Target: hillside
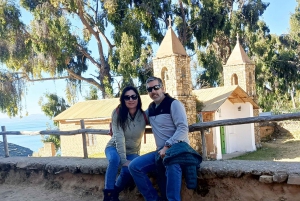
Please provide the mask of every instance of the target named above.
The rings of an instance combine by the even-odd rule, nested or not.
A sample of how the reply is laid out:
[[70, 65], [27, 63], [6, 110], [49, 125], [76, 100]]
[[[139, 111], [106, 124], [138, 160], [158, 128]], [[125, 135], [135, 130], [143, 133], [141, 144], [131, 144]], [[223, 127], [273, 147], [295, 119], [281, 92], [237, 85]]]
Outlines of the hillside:
[[[17, 157], [15, 156], [21, 157], [25, 157], [32, 156], [33, 152], [33, 151], [28, 148], [17, 145], [12, 143], [8, 143], [9, 156], [12, 157]], [[4, 145], [4, 144], [1, 140], [0, 143], [0, 157], [4, 157], [5, 156]]]

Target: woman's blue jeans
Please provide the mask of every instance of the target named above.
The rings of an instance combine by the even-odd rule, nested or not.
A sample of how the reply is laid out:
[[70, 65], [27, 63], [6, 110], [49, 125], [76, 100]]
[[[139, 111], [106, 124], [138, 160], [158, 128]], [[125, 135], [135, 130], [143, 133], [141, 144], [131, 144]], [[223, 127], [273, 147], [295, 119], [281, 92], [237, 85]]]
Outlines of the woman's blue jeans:
[[[114, 189], [115, 184], [116, 185], [120, 191], [124, 189], [125, 188], [127, 184], [131, 184], [133, 181], [132, 177], [129, 171], [127, 166], [122, 166], [121, 169], [120, 173], [117, 179], [116, 181], [116, 179], [118, 172], [120, 164], [120, 157], [115, 147], [111, 146], [105, 149], [105, 154], [108, 161], [108, 164], [105, 176], [105, 189]], [[126, 155], [127, 160], [132, 160], [140, 155], [136, 154], [129, 154], [131, 155]]]
[[[148, 173], [153, 172], [157, 170], [155, 162], [156, 155], [158, 154], [157, 151], [154, 151], [138, 157], [133, 160], [129, 165], [129, 170], [133, 178], [138, 189], [145, 199], [147, 201], [154, 201], [158, 200], [158, 193], [154, 188], [148, 176]], [[160, 188], [161, 194], [166, 194], [168, 201], [180, 201], [181, 199], [180, 195], [181, 187], [182, 175], [182, 171], [180, 165], [174, 164], [175, 165], [166, 166], [165, 178], [158, 178], [158, 184]], [[161, 176], [162, 174], [157, 173]]]

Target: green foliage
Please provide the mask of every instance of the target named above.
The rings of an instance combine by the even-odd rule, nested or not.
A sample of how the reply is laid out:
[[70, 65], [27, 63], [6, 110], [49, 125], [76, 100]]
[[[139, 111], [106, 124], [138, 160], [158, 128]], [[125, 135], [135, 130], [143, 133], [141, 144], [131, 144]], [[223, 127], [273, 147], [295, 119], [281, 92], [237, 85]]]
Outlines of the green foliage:
[[[69, 106], [63, 98], [57, 96], [56, 94], [46, 93], [43, 98], [42, 96], [39, 101], [39, 106], [40, 104], [41, 108], [45, 115], [52, 119], [52, 118], [56, 116], [67, 109]], [[57, 122], [54, 122], [54, 125], [57, 125]], [[44, 101], [44, 98], [46, 98], [46, 101]]]
[[292, 38], [299, 43], [300, 43], [300, 28], [299, 30], [300, 26], [300, 14], [299, 10], [300, 6], [300, 2], [298, 0], [298, 4], [296, 8], [295, 9], [295, 13], [291, 15], [290, 20], [290, 32], [291, 38]]
[[[45, 96], [40, 98], [39, 103], [40, 106], [45, 115], [52, 119], [52, 118], [56, 116], [67, 109], [69, 106], [63, 98], [59, 97], [56, 94], [46, 93], [43, 95]], [[45, 135], [47, 136], [43, 136], [42, 142], [50, 142], [54, 143], [57, 152], [60, 148], [60, 136], [58, 135]], [[55, 126], [58, 126], [58, 122], [53, 122]], [[43, 99], [46, 98], [46, 101]]]
[[[257, 57], [256, 74], [256, 81], [258, 98], [259, 105], [266, 111], [287, 110], [296, 106], [295, 103], [296, 100], [294, 96], [299, 84], [298, 83], [299, 77], [298, 73], [298, 69], [299, 63], [298, 54], [296, 50], [298, 45], [289, 35], [285, 35], [279, 36], [273, 35], [260, 41], [260, 43], [255, 43], [253, 47], [254, 53]], [[266, 51], [262, 51], [263, 48]]]
[[193, 28], [193, 32], [196, 39], [199, 45], [204, 46], [205, 46], [209, 43], [212, 43], [214, 38], [217, 34], [217, 30], [222, 30], [226, 25], [226, 15], [228, 15], [228, 13], [226, 9], [226, 6], [222, 0], [212, 0], [208, 1], [203, 1], [200, 3], [198, 3], [199, 7], [195, 5], [190, 5], [192, 10], [191, 13], [191, 24], [196, 24]]
[[267, 7], [268, 7], [269, 3], [264, 3], [260, 0], [249, 0], [242, 8], [242, 14], [244, 21], [245, 24], [248, 25], [249, 30], [250, 32], [254, 32], [258, 29], [258, 25], [257, 22], [259, 21], [259, 17], [263, 14]]
[[33, 14], [35, 18], [31, 23], [31, 38], [33, 51], [38, 55], [33, 58], [34, 60], [35, 66], [32, 66], [39, 76], [41, 72], [48, 72], [52, 77], [57, 73], [61, 73], [65, 70], [66, 66], [66, 60], [70, 60], [77, 56], [77, 50], [76, 46], [78, 41], [75, 36], [71, 34], [70, 25], [68, 19], [60, 13], [57, 13], [57, 10], [50, 4], [46, 3], [42, 6], [40, 5], [35, 8]]
[[17, 114], [21, 114], [22, 109], [22, 105], [20, 104], [22, 100], [23, 93], [26, 89], [22, 80], [17, 81], [16, 83], [15, 80], [18, 80], [19, 75], [15, 73], [9, 73], [11, 72], [2, 73], [0, 70], [0, 110], [2, 113], [6, 113], [9, 117], [16, 116]]
[[46, 135], [47, 136], [43, 136], [42, 142], [44, 143], [47, 142], [51, 142], [55, 145], [56, 153], [60, 148], [60, 136], [58, 135]]
[[85, 100], [98, 100], [99, 98], [97, 91], [98, 93], [98, 91], [96, 87], [92, 86], [89, 87], [90, 90], [87, 96], [84, 97]]
[[197, 79], [198, 81], [202, 80], [206, 80], [211, 88], [212, 87], [222, 84], [221, 80], [222, 76], [222, 71], [223, 67], [221, 63], [217, 57], [214, 51], [215, 50], [207, 49], [207, 52], [197, 51], [198, 61], [201, 66], [203, 66], [207, 67], [203, 74], [199, 75], [199, 79]]
[[203, 102], [197, 99], [195, 99], [196, 101], [196, 111], [198, 112], [202, 111], [202, 110], [204, 107], [205, 106]]
[[106, 156], [104, 152], [100, 153], [89, 154], [88, 157], [91, 158], [106, 158]]

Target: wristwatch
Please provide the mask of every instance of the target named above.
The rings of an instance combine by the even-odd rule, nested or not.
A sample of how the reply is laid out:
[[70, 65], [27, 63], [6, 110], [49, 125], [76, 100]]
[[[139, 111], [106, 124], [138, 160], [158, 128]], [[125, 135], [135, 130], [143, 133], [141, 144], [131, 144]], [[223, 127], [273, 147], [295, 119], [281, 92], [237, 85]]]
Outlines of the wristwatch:
[[170, 148], [172, 145], [170, 143], [166, 142], [164, 146]]

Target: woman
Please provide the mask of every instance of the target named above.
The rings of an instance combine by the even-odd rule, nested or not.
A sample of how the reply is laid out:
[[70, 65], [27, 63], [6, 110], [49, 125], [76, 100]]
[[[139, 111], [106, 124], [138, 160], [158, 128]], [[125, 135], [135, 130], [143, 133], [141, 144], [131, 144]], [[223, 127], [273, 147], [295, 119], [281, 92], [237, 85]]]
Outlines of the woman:
[[[141, 109], [142, 105], [140, 95], [135, 87], [130, 86], [123, 89], [120, 99], [120, 103], [118, 107], [113, 111], [112, 116], [112, 130], [113, 134], [111, 139], [108, 143], [105, 150], [106, 157], [109, 161], [105, 177], [104, 201], [119, 201], [118, 197], [120, 192], [129, 184], [133, 182], [133, 180], [129, 172], [128, 167], [130, 161], [139, 156], [139, 153], [141, 145], [141, 140], [145, 130], [146, 123], [143, 110]], [[118, 172], [119, 165], [123, 165], [122, 166], [120, 174], [116, 181], [116, 177]]]

